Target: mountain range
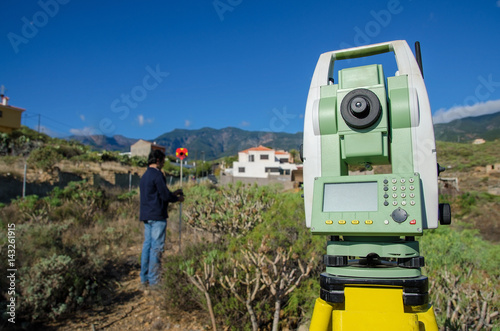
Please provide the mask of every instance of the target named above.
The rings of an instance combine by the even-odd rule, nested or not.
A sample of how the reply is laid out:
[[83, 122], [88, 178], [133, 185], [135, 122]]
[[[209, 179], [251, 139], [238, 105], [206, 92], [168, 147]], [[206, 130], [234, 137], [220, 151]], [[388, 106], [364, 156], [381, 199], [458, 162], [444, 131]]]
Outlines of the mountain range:
[[[176, 129], [170, 132], [165, 133], [150, 141], [162, 146], [166, 147], [167, 155], [175, 155], [175, 150], [180, 147], [188, 148], [190, 158], [197, 159], [213, 160], [223, 157], [237, 155], [238, 152], [245, 149], [261, 145], [275, 149], [283, 149], [289, 151], [293, 149], [299, 150], [302, 140], [302, 131], [294, 134], [279, 132], [247, 131], [232, 127], [220, 129], [207, 128], [197, 129], [199, 130]], [[112, 137], [108, 137], [103, 135], [92, 135], [90, 136], [72, 136], [67, 139], [76, 140], [91, 147], [96, 150], [106, 150], [126, 152], [130, 151], [130, 146], [139, 140], [118, 135]]]
[[[247, 131], [232, 127], [222, 129], [204, 128], [196, 130], [178, 129], [163, 134], [152, 140], [159, 145], [165, 146], [168, 155], [174, 155], [176, 148], [183, 147], [188, 148], [190, 158], [197, 159], [213, 160], [223, 157], [236, 155], [240, 151], [261, 145], [276, 149], [283, 149], [289, 151], [293, 149], [299, 150], [302, 140], [302, 132], [293, 133], [252, 131]], [[447, 123], [435, 124], [434, 127], [436, 140], [454, 142], [470, 142], [478, 138], [482, 138], [488, 141], [500, 139], [500, 112], [476, 117], [464, 118]], [[73, 139], [90, 146], [96, 150], [106, 150], [128, 152], [132, 144], [139, 140], [118, 135], [111, 137], [99, 135], [91, 136], [72, 136], [67, 139]]]

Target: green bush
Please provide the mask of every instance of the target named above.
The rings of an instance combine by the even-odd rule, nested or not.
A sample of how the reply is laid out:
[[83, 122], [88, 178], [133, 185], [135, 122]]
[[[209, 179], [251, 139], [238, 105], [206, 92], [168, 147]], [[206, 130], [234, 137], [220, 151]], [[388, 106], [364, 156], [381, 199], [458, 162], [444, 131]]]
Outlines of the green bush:
[[[203, 230], [214, 233], [216, 230], [220, 237], [217, 243], [201, 243], [185, 249], [181, 257], [169, 258], [167, 262], [164, 285], [169, 298], [184, 298], [180, 304], [177, 300], [170, 300], [169, 305], [181, 305], [185, 308], [195, 306], [206, 309], [205, 300], [201, 292], [186, 279], [186, 267], [201, 280], [205, 279], [212, 284], [208, 290], [216, 317], [221, 324], [228, 326], [235, 330], [252, 328], [251, 313], [258, 326], [263, 329], [270, 328], [273, 321], [275, 302], [278, 298], [271, 290], [270, 280], [280, 283], [280, 277], [293, 274], [300, 275], [299, 265], [312, 270], [302, 280], [303, 284], [286, 296], [278, 297], [282, 306], [280, 324], [282, 328], [296, 328], [310, 317], [311, 311], [306, 311], [303, 307], [312, 307], [319, 293], [319, 273], [323, 270], [319, 265], [318, 251], [322, 254], [325, 238], [312, 236], [304, 224], [303, 200], [298, 193], [278, 193], [275, 188], [250, 186], [240, 184], [230, 187], [197, 186], [186, 189], [186, 195], [193, 201], [187, 204], [186, 213], [199, 212], [196, 218], [188, 217], [196, 227], [204, 226]], [[263, 276], [257, 292], [248, 305], [240, 301], [248, 298], [256, 279]], [[206, 257], [208, 252], [217, 252], [216, 259], [209, 263]], [[203, 205], [211, 205], [211, 212], [200, 212]], [[240, 222], [251, 226], [228, 226], [223, 223], [235, 224]], [[223, 227], [232, 231], [220, 231]], [[213, 269], [213, 275], [206, 273]], [[276, 275], [272, 270], [279, 271]]]
[[78, 182], [71, 182], [63, 189], [56, 187], [50, 195], [52, 199], [65, 201], [72, 206], [73, 212], [79, 222], [86, 223], [90, 223], [96, 220], [96, 219], [101, 213], [107, 209], [109, 202], [103, 189], [94, 187], [85, 181]]
[[[8, 224], [15, 224], [16, 234], [16, 267], [19, 271], [19, 281], [17, 290], [19, 307], [17, 313], [21, 321], [39, 321], [44, 324], [48, 319], [58, 319], [82, 307], [100, 303], [109, 296], [116, 273], [115, 268], [107, 267], [121, 263], [123, 249], [134, 243], [134, 237], [137, 241], [141, 239], [137, 233], [136, 206], [129, 205], [131, 215], [135, 212], [133, 219], [124, 223], [118, 216], [118, 211], [122, 204], [137, 199], [132, 193], [111, 195], [107, 196], [101, 189], [93, 187], [85, 182], [73, 182], [64, 188], [55, 188], [45, 199], [34, 195], [18, 199], [0, 209], [0, 228], [5, 234]], [[7, 264], [7, 258], [0, 262], [1, 289], [0, 304], [4, 304]], [[0, 251], [3, 257], [7, 246], [7, 238], [0, 235]]]
[[500, 320], [497, 314], [500, 309], [500, 297], [498, 293], [500, 286], [498, 282], [500, 275], [500, 246], [487, 242], [480, 237], [478, 230], [468, 229], [457, 230], [449, 227], [441, 227], [435, 230], [427, 231], [421, 240], [421, 255], [425, 257], [426, 264], [425, 273], [430, 278], [430, 290], [431, 302], [435, 307], [438, 325], [445, 326], [451, 329], [481, 329], [492, 330], [486, 325], [478, 325], [488, 317], [492, 325], [498, 324]]
[[139, 167], [146, 167], [147, 165], [147, 161], [146, 157], [134, 156], [130, 158], [130, 163], [132, 166]]
[[68, 306], [65, 302], [69, 294], [69, 290], [72, 286], [73, 280], [71, 279], [72, 271], [75, 267], [71, 258], [67, 256], [54, 254], [52, 257], [44, 258], [32, 267], [26, 267], [22, 269], [20, 273], [22, 276], [20, 285], [22, 289], [21, 310], [30, 315], [33, 321], [43, 316], [56, 317], [64, 313], [68, 310]]
[[55, 164], [63, 159], [62, 155], [58, 152], [56, 148], [52, 146], [46, 146], [35, 150], [31, 152], [28, 158], [28, 163], [35, 166], [37, 168], [44, 170], [50, 170]]
[[252, 185], [244, 185], [239, 181], [235, 186], [231, 185], [224, 187], [216, 187], [210, 184], [193, 186], [187, 193], [189, 197], [186, 202], [185, 215], [188, 224], [193, 228], [206, 231], [219, 236], [228, 235], [239, 237], [246, 234], [263, 221], [263, 216], [266, 210], [273, 204], [276, 199], [277, 188], [273, 187]]

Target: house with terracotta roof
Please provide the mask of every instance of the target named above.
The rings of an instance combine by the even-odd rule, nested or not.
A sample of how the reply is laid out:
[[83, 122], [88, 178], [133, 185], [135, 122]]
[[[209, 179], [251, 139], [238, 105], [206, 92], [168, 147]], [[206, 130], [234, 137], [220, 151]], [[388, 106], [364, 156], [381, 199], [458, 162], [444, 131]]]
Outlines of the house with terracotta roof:
[[288, 152], [281, 150], [275, 150], [262, 146], [250, 148], [239, 152], [238, 155], [238, 161], [233, 163], [233, 176], [236, 177], [259, 178], [269, 178], [273, 176], [285, 175], [289, 176], [293, 170], [297, 169], [296, 164], [289, 162], [292, 160], [290, 155]]

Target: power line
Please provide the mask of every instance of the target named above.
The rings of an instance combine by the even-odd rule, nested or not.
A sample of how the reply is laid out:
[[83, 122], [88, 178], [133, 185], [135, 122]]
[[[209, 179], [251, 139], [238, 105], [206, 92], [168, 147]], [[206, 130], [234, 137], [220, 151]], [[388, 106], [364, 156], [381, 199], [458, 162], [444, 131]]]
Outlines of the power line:
[[46, 120], [50, 121], [59, 126], [60, 126], [64, 127], [63, 131], [67, 129], [67, 128], [71, 129], [74, 127], [70, 125], [54, 119], [48, 116], [40, 114], [30, 113], [25, 112], [24, 114], [24, 118], [25, 120], [35, 118], [33, 117], [38, 117], [38, 122], [37, 126], [38, 130], [39, 133], [42, 126], [41, 123], [41, 119], [45, 120], [44, 121], [43, 127], [46, 127], [58, 133], [62, 133], [60, 127], [56, 129], [53, 125], [49, 125], [45, 123]]

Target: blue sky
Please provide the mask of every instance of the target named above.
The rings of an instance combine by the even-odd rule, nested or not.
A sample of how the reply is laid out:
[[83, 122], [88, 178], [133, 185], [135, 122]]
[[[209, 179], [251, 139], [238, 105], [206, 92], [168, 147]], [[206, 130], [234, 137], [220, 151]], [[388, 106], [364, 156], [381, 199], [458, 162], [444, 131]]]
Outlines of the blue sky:
[[[143, 1], [47, 0], [33, 1], [3, 0], [0, 15], [0, 85], [4, 85], [11, 105], [27, 109], [22, 123], [36, 129], [39, 119], [43, 131], [55, 136], [93, 133], [151, 139], [177, 128], [187, 129], [236, 127], [253, 131], [263, 130], [295, 133], [303, 130], [303, 117], [310, 80], [320, 53], [348, 47], [404, 39], [412, 46], [417, 39], [421, 43], [425, 81], [436, 122], [500, 111], [500, 0], [460, 1], [397, 0], [379, 1], [267, 1], [253, 0]], [[393, 69], [384, 62], [393, 62], [392, 58], [380, 58], [387, 76]]]

